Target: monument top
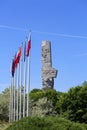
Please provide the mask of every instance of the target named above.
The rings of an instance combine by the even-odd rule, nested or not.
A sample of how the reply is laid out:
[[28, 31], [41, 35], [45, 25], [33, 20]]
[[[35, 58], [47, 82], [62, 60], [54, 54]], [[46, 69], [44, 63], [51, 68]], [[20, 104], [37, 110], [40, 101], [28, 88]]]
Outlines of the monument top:
[[46, 44], [50, 44], [50, 41], [44, 41], [46, 40], [42, 41], [42, 46], [46, 46]]
[[57, 75], [57, 70], [53, 68], [52, 69], [52, 64], [51, 49], [51, 42], [49, 41], [42, 41], [42, 81], [43, 89], [47, 89], [55, 87], [54, 86], [54, 79]]

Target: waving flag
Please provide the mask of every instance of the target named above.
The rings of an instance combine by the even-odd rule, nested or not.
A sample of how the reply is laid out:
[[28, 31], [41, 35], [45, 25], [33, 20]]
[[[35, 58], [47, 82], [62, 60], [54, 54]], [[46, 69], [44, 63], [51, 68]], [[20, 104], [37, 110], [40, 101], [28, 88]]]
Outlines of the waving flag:
[[17, 66], [16, 59], [16, 55], [15, 53], [14, 59], [12, 61], [12, 65], [11, 69], [12, 77], [14, 77], [14, 74]]
[[17, 67], [18, 62], [19, 63], [21, 55], [22, 55], [22, 47], [20, 47], [15, 60], [15, 64]]
[[14, 69], [18, 68], [17, 67], [17, 62], [16, 57], [17, 59], [17, 54], [15, 54], [14, 61], [14, 66], [15, 68]]
[[15, 65], [14, 60], [13, 58], [12, 65], [11, 71], [12, 77], [14, 77], [15, 69]]
[[29, 40], [28, 38], [27, 48], [26, 53], [27, 58], [28, 57], [30, 53], [31, 43], [31, 35]]

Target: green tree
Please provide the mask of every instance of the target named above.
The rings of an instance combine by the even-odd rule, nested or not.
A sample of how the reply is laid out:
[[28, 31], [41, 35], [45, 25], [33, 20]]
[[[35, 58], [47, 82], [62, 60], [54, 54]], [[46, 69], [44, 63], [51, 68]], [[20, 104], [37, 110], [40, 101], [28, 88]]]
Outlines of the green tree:
[[59, 112], [61, 115], [61, 112], [63, 116], [73, 121], [78, 122], [83, 122], [87, 123], [87, 83], [83, 84], [82, 86], [78, 86], [71, 88], [70, 89], [66, 94], [64, 94], [61, 96], [60, 97], [58, 105], [59, 105]]
[[7, 121], [9, 117], [9, 89], [8, 88], [4, 90], [0, 95], [0, 120], [6, 120]]

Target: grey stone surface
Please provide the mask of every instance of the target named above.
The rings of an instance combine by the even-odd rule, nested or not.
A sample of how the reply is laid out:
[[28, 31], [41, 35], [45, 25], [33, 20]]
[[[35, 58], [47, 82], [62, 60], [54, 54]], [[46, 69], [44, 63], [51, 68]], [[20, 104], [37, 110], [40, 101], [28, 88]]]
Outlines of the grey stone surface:
[[52, 64], [51, 49], [51, 42], [49, 41], [43, 41], [42, 44], [42, 83], [43, 89], [50, 89], [54, 87], [54, 78], [56, 78], [57, 74], [57, 70], [53, 68], [52, 69]]

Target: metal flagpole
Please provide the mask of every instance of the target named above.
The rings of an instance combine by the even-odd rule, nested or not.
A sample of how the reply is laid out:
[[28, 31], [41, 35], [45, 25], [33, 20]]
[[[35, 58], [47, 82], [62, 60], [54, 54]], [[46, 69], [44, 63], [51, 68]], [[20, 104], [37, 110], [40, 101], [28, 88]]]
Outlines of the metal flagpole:
[[20, 62], [20, 83], [19, 87], [20, 85], [19, 90], [20, 88], [19, 92], [20, 94], [19, 97], [20, 95], [20, 99], [19, 112], [19, 119], [21, 119], [21, 86], [22, 88], [21, 83], [21, 60]]
[[[22, 105], [22, 99], [21, 101], [22, 92], [21, 94], [22, 90], [22, 60], [23, 60], [21, 56], [20, 63], [19, 62], [20, 66], [20, 82], [19, 80], [20, 84], [19, 87], [20, 85], [20, 100], [19, 113], [19, 119], [21, 119], [21, 115], [22, 113], [21, 109]], [[23, 45], [22, 48], [23, 50]]]
[[13, 98], [14, 92], [13, 94], [14, 90], [13, 92], [14, 88], [13, 80], [14, 82], [14, 76], [12, 79], [12, 84], [11, 91], [12, 95], [11, 93], [12, 99], [12, 120], [13, 122], [14, 115], [13, 106], [14, 108], [13, 104], [14, 106], [13, 102], [14, 104], [14, 96]]
[[15, 101], [14, 105], [15, 103], [14, 114], [15, 112], [14, 117], [14, 122], [16, 120], [16, 116], [17, 104], [17, 70], [16, 68], [15, 77], [15, 82], [14, 80], [15, 84], [15, 89], [14, 96], [15, 94], [14, 98], [15, 97], [14, 103]]
[[29, 114], [30, 109], [29, 104], [30, 103], [29, 100], [30, 86], [30, 55], [29, 53], [28, 60], [28, 87], [27, 100], [27, 117], [28, 117], [30, 113]]
[[19, 86], [18, 81], [19, 77], [18, 79], [19, 75], [19, 66], [18, 64], [18, 69], [17, 82], [17, 102], [16, 106], [17, 104], [16, 108], [17, 106], [16, 111], [16, 122], [18, 119], [18, 97], [19, 95], [18, 92], [19, 94], [18, 89], [18, 84]]
[[9, 124], [11, 121], [11, 85], [9, 88]]
[[16, 93], [15, 96], [16, 94], [15, 100], [16, 101], [15, 104], [16, 102], [15, 106], [16, 110], [15, 113], [16, 111], [15, 115], [15, 119], [17, 122], [17, 106], [18, 94], [18, 67], [16, 70]]
[[13, 122], [14, 120], [14, 58], [12, 61], [11, 74], [11, 86], [9, 92], [10, 90], [10, 100], [9, 113], [10, 119], [9, 117], [9, 122]]
[[20, 63], [19, 61], [18, 68], [18, 80], [17, 93], [17, 107], [16, 118], [17, 122], [19, 118], [19, 94], [20, 82], [19, 84], [20, 78]]
[[28, 89], [27, 96], [27, 117], [28, 117], [30, 113], [29, 114], [30, 110], [30, 101], [29, 97], [30, 89], [30, 54], [31, 42], [31, 30], [29, 34], [29, 38], [28, 51], [28, 86], [27, 91]]
[[11, 86], [9, 88], [9, 123], [12, 122], [12, 75], [11, 77]]
[[24, 85], [23, 98], [23, 117], [25, 117], [25, 100], [26, 88], [26, 77], [27, 79], [26, 74], [26, 59], [24, 62]]
[[14, 84], [14, 122], [16, 119], [16, 94], [17, 96], [16, 92], [17, 82], [17, 69], [15, 72], [14, 78], [14, 82], [13, 80]]
[[28, 45], [27, 51], [28, 63], [28, 81], [27, 94], [27, 118], [29, 116], [30, 112], [30, 105], [29, 107], [30, 103], [29, 97], [30, 89], [30, 55], [31, 41], [31, 30], [29, 34]]
[[14, 75], [13, 82], [13, 119], [15, 122], [15, 81], [16, 75]]

